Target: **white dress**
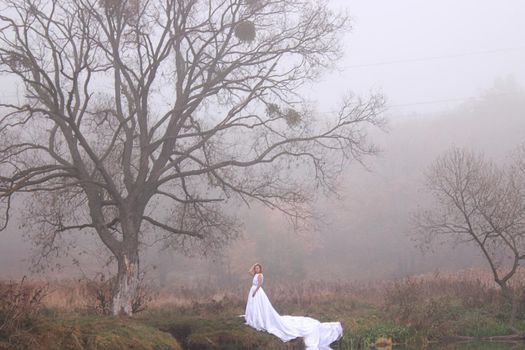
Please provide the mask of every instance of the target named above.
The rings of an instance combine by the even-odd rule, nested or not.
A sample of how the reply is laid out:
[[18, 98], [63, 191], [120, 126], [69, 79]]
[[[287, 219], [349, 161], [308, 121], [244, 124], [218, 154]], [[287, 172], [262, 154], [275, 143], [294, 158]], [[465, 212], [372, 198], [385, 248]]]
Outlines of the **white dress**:
[[254, 274], [252, 285], [248, 297], [245, 313], [245, 320], [248, 325], [260, 331], [264, 330], [278, 337], [285, 342], [303, 336], [305, 345], [309, 349], [327, 349], [331, 343], [341, 338], [343, 331], [340, 322], [326, 322], [322, 323], [315, 319], [309, 317], [297, 316], [282, 316], [274, 309], [261, 286], [253, 298], [252, 295], [258, 284], [258, 274]]

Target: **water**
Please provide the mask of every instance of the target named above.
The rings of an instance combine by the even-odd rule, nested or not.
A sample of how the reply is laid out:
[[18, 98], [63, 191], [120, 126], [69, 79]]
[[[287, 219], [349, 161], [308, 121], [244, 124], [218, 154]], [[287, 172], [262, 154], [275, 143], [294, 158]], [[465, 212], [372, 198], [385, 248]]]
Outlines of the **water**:
[[[425, 350], [525, 350], [525, 343], [515, 343], [493, 342], [464, 342], [462, 343], [436, 344], [431, 345], [425, 348]], [[392, 348], [392, 350], [420, 350], [420, 348], [408, 347], [396, 347], [398, 346]]]
[[[525, 342], [491, 342], [487, 341], [479, 342], [471, 341], [473, 342], [462, 342], [448, 343], [432, 344], [425, 347], [424, 348], [411, 346], [400, 346], [371, 348], [369, 349], [384, 350], [525, 350]], [[353, 349], [340, 348], [336, 347], [324, 347], [322, 348], [315, 348], [315, 350], [353, 350]], [[313, 348], [307, 348], [304, 350], [314, 350]]]

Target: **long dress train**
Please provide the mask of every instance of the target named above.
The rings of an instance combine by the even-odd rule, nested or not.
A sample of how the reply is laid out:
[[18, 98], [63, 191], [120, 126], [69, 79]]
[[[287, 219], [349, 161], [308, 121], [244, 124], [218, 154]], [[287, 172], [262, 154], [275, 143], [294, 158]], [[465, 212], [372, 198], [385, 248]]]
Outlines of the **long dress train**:
[[312, 349], [327, 347], [333, 342], [342, 337], [343, 330], [340, 322], [324, 322], [322, 323], [315, 319], [309, 317], [280, 315], [273, 307], [261, 286], [253, 298], [252, 295], [257, 286], [258, 280], [258, 274], [254, 274], [252, 285], [248, 297], [245, 313], [245, 320], [248, 325], [260, 331], [264, 330], [278, 337], [285, 342], [299, 337], [303, 337], [305, 346]]

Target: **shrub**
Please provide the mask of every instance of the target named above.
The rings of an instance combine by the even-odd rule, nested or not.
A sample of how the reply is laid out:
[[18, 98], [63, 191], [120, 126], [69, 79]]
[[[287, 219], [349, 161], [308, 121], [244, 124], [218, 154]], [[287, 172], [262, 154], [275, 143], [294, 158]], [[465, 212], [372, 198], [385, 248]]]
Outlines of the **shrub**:
[[6, 338], [17, 334], [21, 330], [30, 328], [34, 322], [42, 308], [42, 299], [46, 296], [48, 289], [48, 285], [32, 285], [25, 283], [25, 277], [19, 282], [10, 281], [6, 282], [0, 282], [0, 338]]

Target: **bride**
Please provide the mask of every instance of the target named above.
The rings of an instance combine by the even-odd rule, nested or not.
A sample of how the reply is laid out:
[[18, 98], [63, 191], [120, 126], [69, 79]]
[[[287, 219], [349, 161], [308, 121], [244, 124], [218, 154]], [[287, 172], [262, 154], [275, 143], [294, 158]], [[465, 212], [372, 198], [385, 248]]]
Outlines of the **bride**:
[[264, 277], [263, 277], [261, 264], [257, 263], [250, 268], [249, 272], [253, 277], [252, 285], [248, 297], [245, 313], [246, 324], [260, 331], [264, 330], [278, 337], [285, 342], [298, 337], [303, 337], [305, 345], [308, 349], [326, 348], [333, 342], [342, 337], [342, 327], [340, 322], [326, 322], [322, 323], [315, 319], [309, 317], [295, 316], [282, 316], [274, 309], [269, 300], [262, 287]]

